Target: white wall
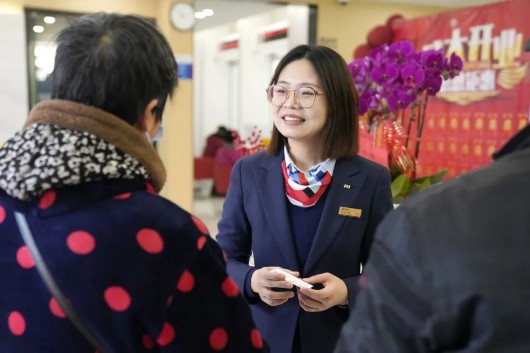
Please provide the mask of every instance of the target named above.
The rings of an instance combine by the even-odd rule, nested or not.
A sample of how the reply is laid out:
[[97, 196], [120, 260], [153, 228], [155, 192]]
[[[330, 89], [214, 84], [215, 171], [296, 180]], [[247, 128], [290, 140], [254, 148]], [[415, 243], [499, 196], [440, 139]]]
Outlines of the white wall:
[[0, 145], [8, 138], [17, 131], [20, 130], [28, 114], [28, 87], [26, 55], [25, 20], [23, 12], [17, 11], [9, 11], [5, 9], [1, 9], [0, 14], [0, 125]]
[[[262, 130], [262, 137], [268, 137], [272, 128], [269, 106], [265, 92], [277, 62], [288, 50], [299, 44], [308, 44], [309, 10], [308, 5], [288, 5], [268, 12], [244, 18], [225, 25], [194, 32], [194, 155], [198, 156], [202, 154], [206, 137], [217, 129], [219, 124], [238, 130], [243, 137], [247, 137], [255, 126]], [[287, 38], [264, 43], [259, 43], [259, 35], [275, 26], [288, 25], [289, 33]], [[230, 109], [230, 102], [235, 97], [230, 97], [229, 68], [230, 63], [236, 63], [238, 67], [239, 89], [235, 101], [239, 103], [236, 110]], [[221, 51], [220, 44], [234, 38], [239, 38], [239, 48]], [[235, 111], [239, 116], [228, 116], [230, 111]]]

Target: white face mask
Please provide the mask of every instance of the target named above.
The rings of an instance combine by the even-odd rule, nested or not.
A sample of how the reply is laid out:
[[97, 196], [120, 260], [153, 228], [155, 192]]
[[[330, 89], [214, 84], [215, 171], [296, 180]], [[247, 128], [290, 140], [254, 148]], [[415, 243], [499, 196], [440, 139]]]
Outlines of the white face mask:
[[151, 139], [149, 134], [146, 130], [145, 134], [149, 142], [153, 145], [161, 139], [163, 135], [163, 128], [162, 124], [160, 124], [156, 132], [154, 137]]

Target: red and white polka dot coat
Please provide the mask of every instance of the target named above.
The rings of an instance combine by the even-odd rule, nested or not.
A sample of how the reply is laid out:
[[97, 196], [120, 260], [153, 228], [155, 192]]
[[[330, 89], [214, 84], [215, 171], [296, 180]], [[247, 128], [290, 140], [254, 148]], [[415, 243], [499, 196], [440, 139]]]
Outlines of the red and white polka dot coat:
[[0, 352], [5, 353], [39, 353], [56, 352], [96, 353], [94, 349], [75, 328], [49, 293], [39, 276], [30, 252], [24, 244], [14, 218], [14, 209], [25, 213], [37, 244], [59, 287], [90, 329], [114, 352], [262, 352], [264, 344], [252, 321], [249, 309], [233, 280], [226, 274], [224, 260], [221, 251], [201, 221], [167, 200], [155, 194], [152, 186], [141, 181], [107, 180], [50, 190], [32, 202], [19, 201], [0, 192]]

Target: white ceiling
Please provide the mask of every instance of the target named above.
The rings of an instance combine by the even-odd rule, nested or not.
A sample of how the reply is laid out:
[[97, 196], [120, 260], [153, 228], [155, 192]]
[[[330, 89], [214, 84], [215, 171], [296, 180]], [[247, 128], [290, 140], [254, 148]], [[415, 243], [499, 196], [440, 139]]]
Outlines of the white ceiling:
[[270, 3], [265, 1], [247, 0], [194, 0], [194, 7], [196, 11], [201, 11], [207, 8], [214, 10], [215, 14], [212, 16], [201, 20], [197, 20], [193, 30], [198, 31], [238, 20], [239, 19], [247, 17], [272, 10], [283, 5]]
[[[198, 31], [235, 21], [238, 19], [269, 11], [281, 5], [281, 4], [272, 0], [194, 0], [194, 8], [199, 11], [209, 7], [215, 11], [215, 15], [196, 22], [195, 30]], [[453, 8], [475, 6], [504, 1], [507, 0], [334, 0], [338, 2], [349, 3], [362, 2], [407, 4]]]

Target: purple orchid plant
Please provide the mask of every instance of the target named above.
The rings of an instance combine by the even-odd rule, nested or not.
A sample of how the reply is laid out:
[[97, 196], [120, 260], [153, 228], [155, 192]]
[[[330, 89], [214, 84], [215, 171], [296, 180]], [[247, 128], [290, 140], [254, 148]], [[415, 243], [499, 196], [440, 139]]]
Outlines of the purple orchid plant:
[[397, 112], [408, 107], [413, 103], [420, 104], [424, 93], [434, 97], [441, 89], [442, 81], [453, 78], [459, 74], [463, 66], [463, 60], [453, 52], [448, 61], [445, 57], [442, 50], [430, 50], [415, 52], [412, 43], [407, 41], [400, 41], [390, 45], [386, 45], [373, 49], [368, 57], [357, 59], [348, 65], [360, 98], [360, 115], [366, 114], [370, 110], [375, 110], [389, 114]]
[[[372, 126], [387, 121], [391, 122], [392, 132], [386, 135], [394, 137], [389, 147], [389, 163], [394, 178], [404, 174], [409, 183], [409, 187], [415, 183], [416, 163], [419, 153], [420, 142], [428, 99], [440, 91], [444, 80], [452, 79], [459, 74], [463, 66], [463, 60], [453, 52], [449, 58], [445, 57], [443, 50], [428, 50], [416, 52], [411, 42], [405, 41], [400, 41], [395, 43], [374, 48], [367, 57], [356, 59], [348, 65], [359, 95], [360, 114], [369, 116], [368, 124]], [[413, 154], [409, 151], [409, 144], [413, 124], [416, 124], [416, 133]], [[396, 143], [395, 137], [402, 137], [405, 141]], [[417, 180], [427, 185], [425, 177]], [[404, 198], [409, 195], [410, 190], [405, 190]], [[441, 177], [437, 173], [437, 181], [441, 180], [445, 173]], [[404, 122], [407, 126], [404, 134]]]

